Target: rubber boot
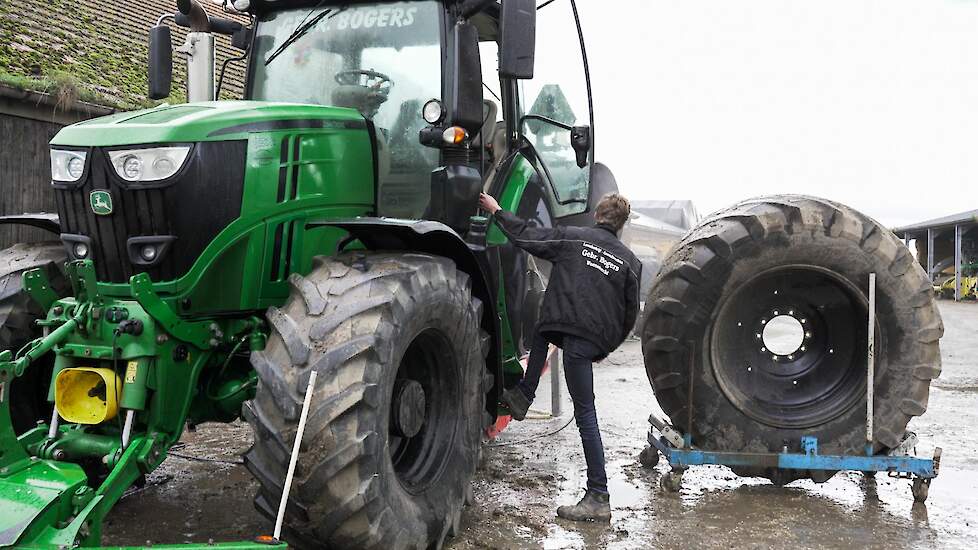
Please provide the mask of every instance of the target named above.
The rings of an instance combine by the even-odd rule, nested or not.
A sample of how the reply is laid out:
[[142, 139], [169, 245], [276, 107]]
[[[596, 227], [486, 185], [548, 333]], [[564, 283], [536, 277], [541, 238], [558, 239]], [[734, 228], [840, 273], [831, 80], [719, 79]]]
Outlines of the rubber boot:
[[596, 492], [589, 489], [581, 500], [575, 505], [570, 505], [558, 507], [557, 512], [558, 516], [565, 519], [575, 521], [610, 521], [611, 515], [609, 495]]
[[501, 397], [501, 401], [509, 411], [513, 419], [519, 421], [524, 420], [531, 404], [529, 399], [518, 386], [504, 391]]

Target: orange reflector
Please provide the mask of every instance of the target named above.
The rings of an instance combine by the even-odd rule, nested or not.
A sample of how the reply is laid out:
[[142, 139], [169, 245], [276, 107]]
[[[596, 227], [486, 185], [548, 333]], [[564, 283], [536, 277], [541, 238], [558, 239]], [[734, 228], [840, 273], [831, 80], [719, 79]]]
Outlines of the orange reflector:
[[460, 144], [468, 137], [465, 129], [457, 126], [453, 126], [446, 129], [443, 133], [443, 139], [445, 143], [455, 145]]

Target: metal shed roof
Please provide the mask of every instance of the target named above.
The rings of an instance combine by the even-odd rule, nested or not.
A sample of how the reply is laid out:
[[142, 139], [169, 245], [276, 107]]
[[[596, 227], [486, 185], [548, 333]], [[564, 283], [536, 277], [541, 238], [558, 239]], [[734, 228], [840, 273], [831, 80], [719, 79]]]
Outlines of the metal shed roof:
[[680, 237], [686, 233], [685, 229], [676, 226], [643, 213], [633, 211], [629, 221], [632, 225], [633, 229], [651, 231], [673, 236]]
[[909, 233], [954, 226], [961, 224], [978, 224], [978, 210], [971, 210], [910, 225], [893, 229], [894, 233]]

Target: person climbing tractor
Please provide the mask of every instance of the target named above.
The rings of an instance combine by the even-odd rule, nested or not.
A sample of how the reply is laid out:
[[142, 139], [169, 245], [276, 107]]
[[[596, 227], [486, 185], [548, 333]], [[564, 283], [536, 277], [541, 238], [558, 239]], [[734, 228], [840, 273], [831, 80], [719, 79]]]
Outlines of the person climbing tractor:
[[576, 505], [558, 507], [558, 517], [576, 521], [610, 520], [610, 506], [603, 447], [594, 403], [592, 361], [601, 361], [622, 343], [636, 321], [639, 309], [639, 290], [642, 264], [618, 238], [630, 214], [629, 201], [617, 193], [605, 195], [595, 209], [595, 227], [534, 227], [511, 213], [503, 210], [492, 196], [482, 193], [479, 206], [487, 211], [513, 244], [537, 257], [552, 263], [553, 267], [532, 343], [525, 376], [518, 384], [503, 393], [501, 400], [515, 420], [523, 420], [533, 400], [551, 343], [563, 350], [566, 382], [574, 405], [575, 419], [581, 436], [587, 467], [587, 491]]

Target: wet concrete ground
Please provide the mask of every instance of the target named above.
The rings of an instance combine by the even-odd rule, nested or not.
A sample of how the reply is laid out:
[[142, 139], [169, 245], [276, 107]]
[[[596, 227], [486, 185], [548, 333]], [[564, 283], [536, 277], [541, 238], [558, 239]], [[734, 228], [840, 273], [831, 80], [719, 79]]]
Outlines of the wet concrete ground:
[[[944, 449], [940, 475], [933, 483], [927, 504], [914, 504], [908, 482], [881, 475], [871, 480], [857, 474], [839, 474], [825, 484], [797, 481], [785, 487], [773, 487], [767, 480], [737, 477], [723, 467], [699, 467], [687, 471], [680, 494], [662, 492], [657, 480], [667, 469], [665, 463], [650, 471], [639, 466], [635, 457], [645, 445], [648, 412], [659, 412], [645, 375], [638, 342], [628, 342], [595, 369], [597, 405], [606, 447], [613, 512], [611, 525], [581, 524], [555, 519], [556, 506], [578, 500], [584, 486], [584, 463], [577, 431], [573, 424], [554, 436], [535, 438], [561, 427], [570, 417], [571, 404], [564, 393], [564, 416], [558, 419], [536, 419], [513, 424], [488, 448], [474, 486], [476, 501], [463, 515], [463, 533], [449, 545], [452, 550], [546, 548], [959, 548], [978, 548], [978, 304], [940, 303], [947, 334], [942, 341], [944, 368], [941, 378], [933, 383], [928, 412], [909, 426], [920, 435], [919, 455], [929, 456], [937, 445]], [[251, 444], [247, 425], [208, 426], [184, 437], [186, 445], [175, 452], [187, 456], [228, 462], [208, 462], [173, 455], [148, 480], [147, 486], [123, 500], [107, 519], [105, 544], [241, 540], [272, 530], [250, 504], [256, 486], [243, 466], [236, 464], [239, 454]], [[549, 411], [549, 381], [545, 375], [536, 407]]]

